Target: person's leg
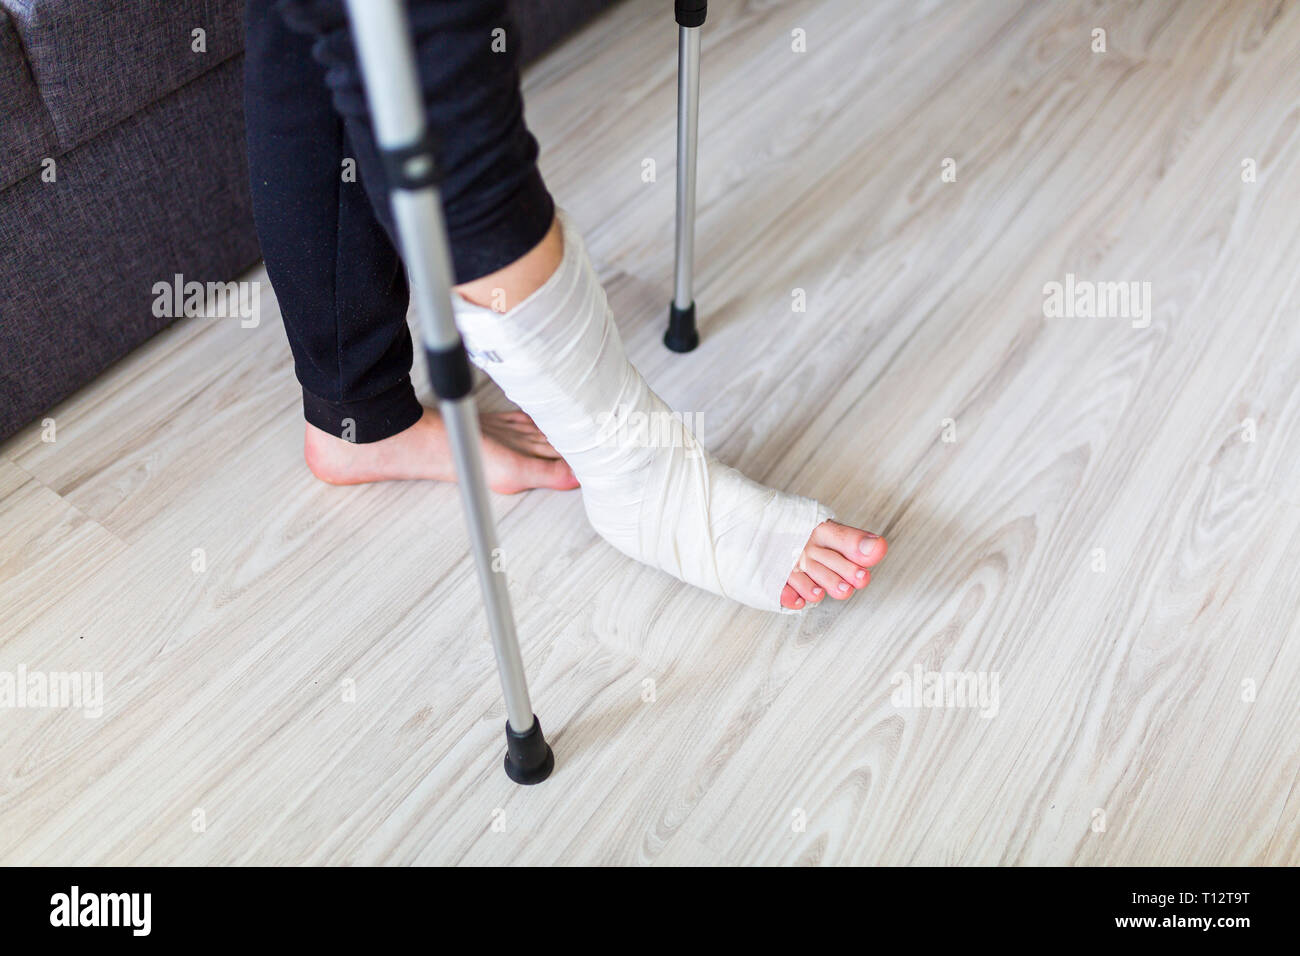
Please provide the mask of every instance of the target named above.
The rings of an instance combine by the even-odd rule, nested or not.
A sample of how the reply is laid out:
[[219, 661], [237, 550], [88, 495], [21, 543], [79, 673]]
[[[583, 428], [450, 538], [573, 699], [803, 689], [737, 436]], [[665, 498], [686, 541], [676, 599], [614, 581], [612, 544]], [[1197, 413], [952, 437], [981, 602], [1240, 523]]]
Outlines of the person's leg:
[[560, 264], [537, 288], [523, 281], [524, 298], [503, 312], [457, 297], [457, 322], [472, 357], [496, 380], [510, 399], [530, 414], [582, 482], [584, 504], [593, 527], [618, 550], [705, 589], [762, 609], [799, 608], [826, 595], [845, 599], [870, 582], [870, 568], [882, 559], [887, 546], [879, 537], [830, 520], [830, 512], [815, 501], [764, 487], [715, 459], [653, 390], [627, 358], [610, 307], [572, 220], [560, 214]]
[[[627, 414], [645, 416], [671, 428], [672, 414], [628, 362], [604, 296], [574, 228], [561, 217], [557, 225], [549, 195], [536, 172], [536, 143], [525, 127], [512, 54], [492, 51], [492, 31], [509, 27], [502, 0], [416, 1], [411, 9], [430, 125], [439, 144], [443, 199], [459, 292], [458, 319], [472, 356], [540, 426], [582, 480], [584, 503], [595, 528], [620, 550], [694, 584], [762, 608], [798, 608], [827, 594], [844, 599], [869, 581], [868, 569], [885, 555], [884, 540], [832, 520], [818, 503], [762, 487], [715, 460], [679, 422], [667, 442], [627, 441], [617, 426]], [[340, 4], [326, 0], [281, 0], [302, 28], [315, 32], [315, 56], [328, 67], [327, 77], [368, 185], [382, 196], [382, 174], [366, 119], [365, 101]]]
[[[384, 221], [387, 217], [387, 196], [370, 187], [357, 152], [374, 148], [364, 134], [356, 144], [331, 100], [325, 66], [311, 54], [319, 38], [289, 27], [276, 0], [248, 0], [246, 14], [245, 111], [254, 212], [269, 278], [275, 288], [303, 393], [306, 458], [316, 475], [335, 484], [398, 478], [455, 479], [449, 444], [441, 418], [418, 403], [409, 379], [413, 347], [406, 323], [408, 297], [404, 270]], [[485, 465], [491, 487], [504, 493], [532, 487], [575, 487], [571, 473], [526, 415], [483, 415]]]
[[[468, 283], [518, 263], [546, 237], [554, 222], [555, 205], [537, 167], [538, 143], [525, 124], [516, 53], [518, 42], [506, 0], [414, 0], [408, 8], [428, 124], [435, 138], [441, 197], [456, 283]], [[311, 54], [320, 65], [337, 113], [341, 116], [374, 213], [390, 237], [393, 233], [384, 172], [371, 128], [364, 87], [342, 0], [274, 0], [273, 4], [290, 27], [309, 39]]]
[[388, 236], [378, 224], [362, 185], [347, 181], [343, 161], [350, 153], [342, 121], [334, 110], [324, 83], [324, 68], [311, 58], [311, 40], [289, 29], [273, 10], [272, 0], [248, 0], [245, 82], [246, 131], [255, 219], [269, 277], [275, 289], [301, 384], [306, 420], [324, 431], [367, 444], [412, 426], [422, 413], [409, 378], [413, 349], [405, 321], [409, 295], [402, 263]]
[[521, 258], [485, 276], [456, 286], [454, 291], [469, 302], [499, 311], [506, 311], [512, 304], [519, 303], [541, 287], [561, 264], [563, 248], [559, 218], [553, 220], [550, 228], [540, 242]]

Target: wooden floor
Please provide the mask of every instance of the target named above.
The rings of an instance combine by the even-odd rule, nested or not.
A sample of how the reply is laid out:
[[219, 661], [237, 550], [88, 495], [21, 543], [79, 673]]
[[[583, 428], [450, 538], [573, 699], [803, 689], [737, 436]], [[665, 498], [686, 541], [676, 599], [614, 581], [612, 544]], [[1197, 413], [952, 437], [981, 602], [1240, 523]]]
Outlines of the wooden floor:
[[[318, 484], [302, 465], [299, 396], [269, 285], [257, 329], [220, 319], [182, 321], [53, 411], [57, 440], [43, 442], [40, 422], [0, 447], [0, 671], [102, 671], [105, 711], [0, 709], [0, 863], [1300, 864], [1300, 7], [1293, 3], [715, 2], [704, 35], [698, 257], [704, 344], [686, 357], [659, 345], [671, 281], [677, 36], [661, 2], [630, 0], [530, 70], [526, 96], [549, 184], [586, 234], [633, 358], [671, 404], [698, 415], [706, 443], [756, 478], [825, 500], [844, 519], [888, 534], [892, 551], [865, 595], [798, 616], [767, 616], [693, 590], [617, 555], [587, 527], [576, 492], [493, 499], [536, 705], [559, 762], [545, 786], [518, 789], [501, 773], [503, 711], [455, 489], [423, 482], [347, 489]], [[1151, 283], [1150, 327], [1122, 318], [1045, 318], [1044, 285], [1077, 279]], [[904, 706], [901, 677], [919, 671], [997, 681], [996, 707]]]

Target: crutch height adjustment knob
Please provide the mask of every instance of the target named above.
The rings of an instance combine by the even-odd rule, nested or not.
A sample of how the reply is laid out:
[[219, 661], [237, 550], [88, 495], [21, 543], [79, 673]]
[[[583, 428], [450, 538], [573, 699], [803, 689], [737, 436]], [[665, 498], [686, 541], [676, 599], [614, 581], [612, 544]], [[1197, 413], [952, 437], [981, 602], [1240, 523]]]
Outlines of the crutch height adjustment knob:
[[436, 157], [436, 146], [431, 133], [426, 130], [416, 141], [404, 147], [392, 148], [379, 147], [379, 156], [387, 178], [389, 188], [415, 191], [437, 185], [440, 178]]
[[444, 349], [426, 348], [426, 356], [431, 384], [436, 395], [442, 401], [455, 401], [469, 395], [473, 388], [473, 375], [467, 353], [462, 340], [457, 342], [454, 346]]

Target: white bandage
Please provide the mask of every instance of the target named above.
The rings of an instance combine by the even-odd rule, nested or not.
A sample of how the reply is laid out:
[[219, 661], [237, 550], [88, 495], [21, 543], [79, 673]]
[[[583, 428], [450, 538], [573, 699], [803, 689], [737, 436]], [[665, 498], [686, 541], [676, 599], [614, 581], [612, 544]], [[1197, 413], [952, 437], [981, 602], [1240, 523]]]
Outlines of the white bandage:
[[456, 299], [457, 322], [473, 359], [536, 424], [572, 468], [580, 483], [587, 515], [596, 531], [622, 552], [699, 587], [761, 609], [780, 610], [780, 594], [813, 530], [832, 514], [815, 500], [770, 490], [720, 462], [700, 446], [689, 429], [650, 388], [628, 360], [604, 292], [595, 275], [580, 236], [561, 211], [564, 251], [561, 265], [539, 290], [503, 314]]

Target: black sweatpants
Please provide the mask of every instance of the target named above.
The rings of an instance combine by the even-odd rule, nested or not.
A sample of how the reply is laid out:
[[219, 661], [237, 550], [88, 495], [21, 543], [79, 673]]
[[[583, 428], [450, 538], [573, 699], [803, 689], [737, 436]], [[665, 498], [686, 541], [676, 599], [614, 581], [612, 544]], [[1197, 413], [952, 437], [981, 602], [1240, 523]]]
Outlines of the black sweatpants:
[[[341, 0], [246, 0], [245, 112], [254, 215], [268, 274], [276, 293], [300, 381], [306, 421], [332, 434], [359, 442], [378, 441], [411, 426], [422, 414], [409, 379], [413, 350], [406, 322], [408, 290], [393, 231], [384, 176], [368, 116], [362, 83]], [[554, 205], [537, 169], [538, 144], [524, 123], [513, 27], [504, 0], [410, 0], [410, 11], [429, 126], [438, 145], [442, 196], [457, 283], [484, 276], [516, 260], [542, 241], [554, 217]]]

